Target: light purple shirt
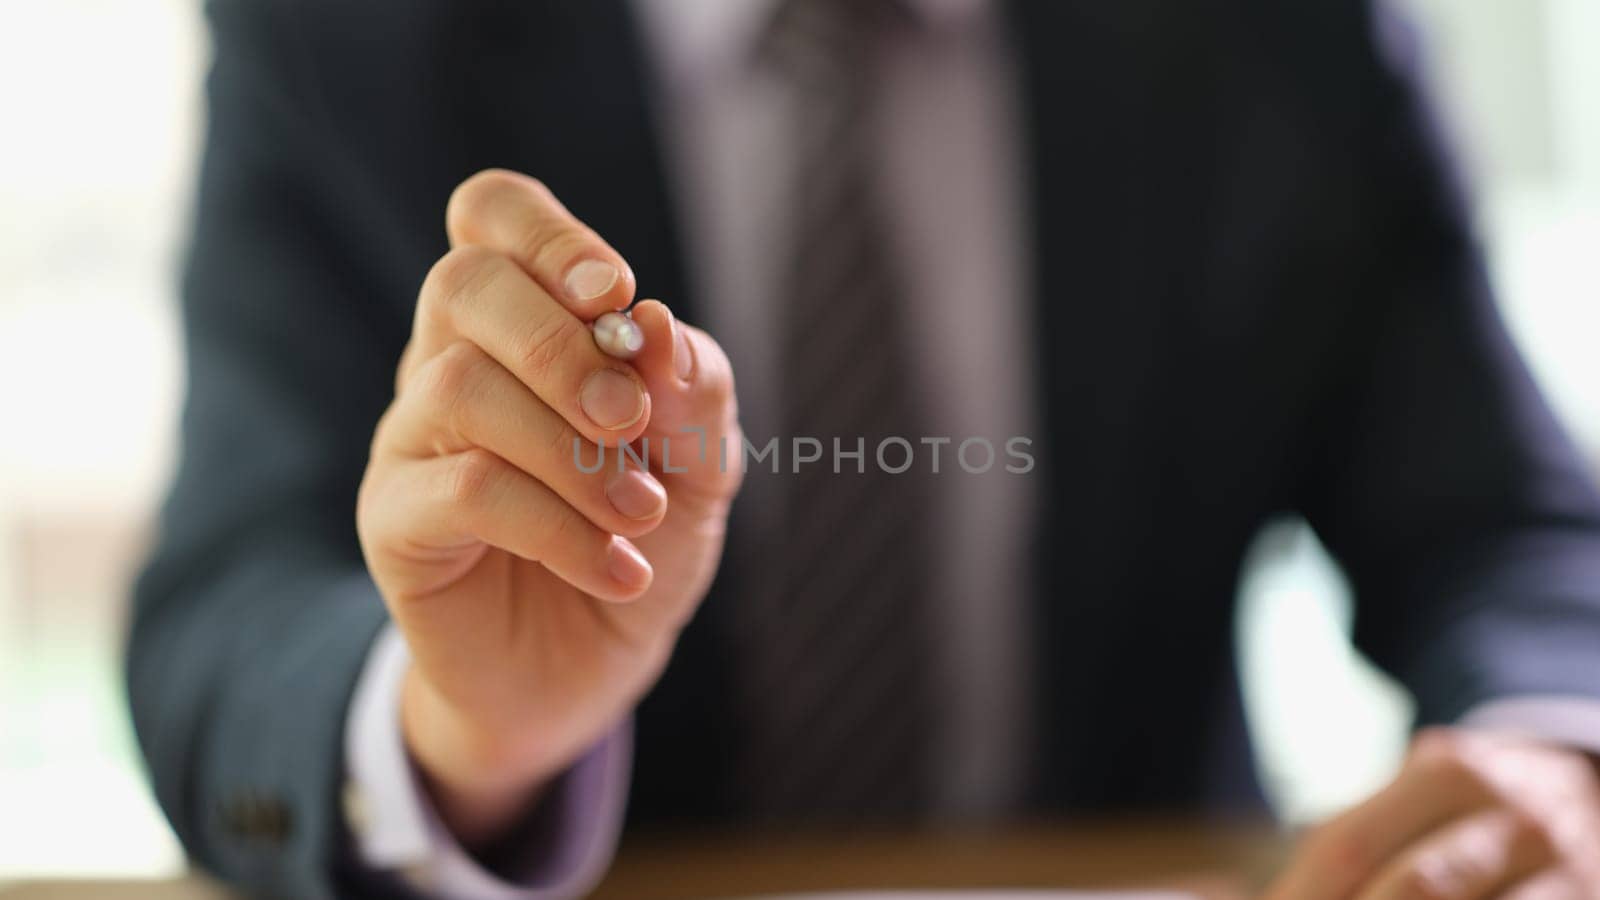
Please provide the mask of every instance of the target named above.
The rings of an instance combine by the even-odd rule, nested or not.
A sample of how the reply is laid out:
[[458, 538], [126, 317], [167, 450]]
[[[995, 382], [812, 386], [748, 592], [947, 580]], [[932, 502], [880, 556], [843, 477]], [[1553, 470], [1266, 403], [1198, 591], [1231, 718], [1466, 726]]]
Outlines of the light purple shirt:
[[[1034, 433], [1028, 230], [1022, 213], [1019, 110], [1010, 54], [993, 0], [908, 0], [920, 23], [885, 47], [880, 64], [879, 172], [894, 237], [920, 307], [911, 324], [917, 380], [936, 399], [931, 435], [994, 440]], [[777, 0], [633, 0], [656, 72], [654, 101], [662, 114], [669, 175], [676, 187], [706, 327], [721, 340], [739, 374], [742, 418], [751, 435], [776, 435], [776, 423], [765, 420], [773, 393], [775, 248], [788, 246], [783, 194], [793, 125], [786, 84], [753, 64], [749, 53]], [[964, 821], [1005, 817], [1018, 803], [1021, 752], [1028, 745], [1026, 529], [1032, 517], [1025, 481], [996, 468], [990, 475], [949, 478], [940, 493], [937, 613], [942, 696], [948, 713], [934, 750], [940, 776], [936, 814]], [[349, 811], [361, 858], [374, 868], [395, 871], [432, 897], [543, 900], [582, 896], [603, 872], [615, 848], [626, 798], [632, 741], [626, 728], [605, 741], [569, 771], [555, 844], [529, 848], [537, 867], [512, 884], [485, 871], [447, 834], [417, 783], [398, 730], [398, 691], [407, 651], [392, 625], [375, 646], [357, 689], [347, 728]], [[1478, 708], [1464, 721], [1476, 727], [1518, 730], [1600, 751], [1600, 703], [1574, 698], [1512, 698]], [[746, 508], [757, 516], [768, 504], [750, 502]]]
[[354, 694], [346, 730], [347, 788], [343, 804], [360, 859], [373, 869], [392, 872], [424, 895], [452, 900], [561, 900], [586, 894], [608, 867], [620, 832], [631, 771], [631, 732], [625, 726], [603, 741], [562, 777], [566, 783], [553, 793], [566, 808], [554, 812], [559, 825], [552, 843], [531, 848], [519, 884], [512, 884], [487, 871], [470, 856], [445, 828], [423, 789], [405, 747], [399, 722], [400, 688], [410, 655], [400, 632], [391, 623], [373, 644]]

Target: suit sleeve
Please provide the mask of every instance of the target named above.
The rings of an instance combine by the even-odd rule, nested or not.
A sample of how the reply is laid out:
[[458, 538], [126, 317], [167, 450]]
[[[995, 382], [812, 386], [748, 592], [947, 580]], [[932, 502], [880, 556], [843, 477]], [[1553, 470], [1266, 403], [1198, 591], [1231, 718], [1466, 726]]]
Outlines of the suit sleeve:
[[386, 613], [362, 563], [354, 528], [354, 501], [374, 424], [391, 393], [404, 315], [378, 316], [378, 302], [405, 305], [405, 297], [377, 297], [350, 230], [341, 227], [340, 169], [312, 124], [306, 79], [282, 11], [293, 4], [216, 2], [208, 6], [216, 53], [206, 87], [209, 124], [182, 287], [182, 315], [188, 378], [178, 470], [162, 515], [156, 547], [136, 586], [126, 653], [126, 675], [135, 729], [161, 805], [189, 853], [204, 868], [264, 895], [306, 898], [356, 895], [354, 886], [336, 884], [343, 727], [352, 686]]
[[1376, 44], [1361, 91], [1367, 220], [1363, 281], [1368, 289], [1352, 322], [1352, 350], [1305, 488], [1304, 512], [1351, 577], [1357, 599], [1355, 637], [1358, 647], [1402, 680], [1417, 697], [1419, 724], [1452, 722], [1475, 707], [1503, 698], [1527, 696], [1600, 699], [1600, 504], [1587, 465], [1544, 402], [1499, 318], [1463, 199], [1442, 146], [1398, 22], [1380, 17], [1375, 33], [1399, 40]]

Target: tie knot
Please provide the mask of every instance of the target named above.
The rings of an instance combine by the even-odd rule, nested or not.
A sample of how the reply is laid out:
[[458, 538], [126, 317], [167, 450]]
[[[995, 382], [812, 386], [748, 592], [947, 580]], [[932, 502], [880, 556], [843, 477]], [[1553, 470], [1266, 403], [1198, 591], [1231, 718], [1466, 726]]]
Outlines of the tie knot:
[[827, 83], [838, 77], [859, 78], [873, 48], [887, 31], [908, 21], [908, 12], [902, 0], [782, 0], [768, 23], [761, 45], [761, 57], [796, 77]]

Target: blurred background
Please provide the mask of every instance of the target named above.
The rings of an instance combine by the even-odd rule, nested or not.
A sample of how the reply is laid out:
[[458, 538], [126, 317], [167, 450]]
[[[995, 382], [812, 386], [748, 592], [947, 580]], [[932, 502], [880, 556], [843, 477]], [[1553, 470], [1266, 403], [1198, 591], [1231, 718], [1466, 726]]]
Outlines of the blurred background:
[[[201, 121], [200, 86], [208, 53], [197, 0], [52, 0], [46, 3], [0, 2], [0, 426], [0, 852], [0, 879], [48, 875], [163, 876], [182, 869], [182, 855], [145, 788], [122, 703], [118, 657], [126, 583], [149, 535], [154, 508], [171, 466], [176, 415], [182, 388], [173, 286]], [[1600, 4], [1592, 0], [1406, 0], [1429, 45], [1429, 67], [1476, 190], [1479, 221], [1507, 319], [1545, 388], [1594, 459], [1600, 455], [1600, 165]], [[1281, 815], [1294, 822], [1317, 818], [1386, 780], [1398, 758], [1409, 713], [1405, 696], [1351, 653], [1345, 639], [1350, 612], [1345, 584], [1302, 524], [1283, 521], [1263, 532], [1240, 590], [1242, 665], [1266, 782]]]

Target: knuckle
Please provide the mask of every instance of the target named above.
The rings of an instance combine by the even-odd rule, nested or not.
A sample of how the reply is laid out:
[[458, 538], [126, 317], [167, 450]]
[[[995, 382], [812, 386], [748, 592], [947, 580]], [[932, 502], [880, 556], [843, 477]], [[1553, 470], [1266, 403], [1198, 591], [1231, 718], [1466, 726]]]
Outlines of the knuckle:
[[485, 450], [475, 448], [458, 454], [453, 461], [447, 484], [449, 500], [456, 505], [472, 507], [480, 504], [491, 494], [502, 475], [502, 463], [492, 454]]
[[499, 254], [478, 245], [464, 245], [452, 249], [439, 259], [430, 270], [424, 282], [420, 303], [428, 311], [448, 318], [462, 303], [483, 291], [502, 274], [502, 268], [506, 261]]
[[535, 271], [556, 273], [565, 268], [566, 264], [587, 252], [595, 243], [594, 239], [581, 227], [566, 221], [552, 220], [529, 232], [520, 248], [520, 258], [526, 261]]
[[1424, 772], [1446, 789], [1464, 792], [1477, 792], [1485, 788], [1485, 781], [1470, 759], [1460, 754], [1441, 755], [1424, 765]]
[[552, 315], [530, 327], [526, 335], [517, 342], [517, 358], [522, 371], [531, 381], [542, 381], [550, 379], [557, 369], [560, 361], [567, 351], [586, 329], [582, 322], [570, 316], [558, 313]]
[[383, 477], [377, 470], [369, 468], [364, 474], [357, 491], [355, 524], [358, 538], [363, 547], [367, 548], [378, 542], [386, 527], [392, 527], [392, 517], [385, 517], [382, 512], [382, 495], [386, 488]]
[[535, 268], [549, 264], [559, 264], [566, 255], [575, 254], [594, 241], [591, 234], [571, 219], [548, 186], [536, 178], [504, 169], [487, 169], [468, 178], [455, 189], [447, 205], [447, 227], [454, 234], [470, 237], [480, 236], [488, 230], [487, 224], [494, 215], [505, 215], [506, 209], [535, 207], [544, 210], [538, 215], [517, 215], [517, 223], [525, 232], [509, 245], [503, 247], [516, 259]]
[[534, 194], [542, 201], [551, 202], [555, 201], [555, 194], [543, 180], [534, 176], [518, 173], [512, 173], [507, 170], [500, 170], [506, 172], [516, 179], [521, 188]]
[[455, 188], [447, 203], [447, 222], [452, 229], [470, 229], [476, 223], [481, 221], [486, 213], [499, 198], [505, 194], [525, 189], [530, 179], [512, 171], [500, 168], [490, 168], [478, 172], [468, 177]]
[[1432, 726], [1419, 731], [1413, 740], [1408, 760], [1430, 765], [1442, 762], [1448, 765], [1472, 762], [1482, 757], [1485, 744], [1481, 735], [1455, 728], [1440, 726]]
[[393, 381], [394, 392], [398, 395], [402, 391], [417, 363], [418, 347], [417, 335], [413, 334], [404, 347], [396, 366]]
[[1563, 751], [1556, 751], [1554, 754], [1546, 757], [1542, 767], [1548, 771], [1548, 783], [1559, 784], [1577, 796], [1595, 795], [1595, 788], [1600, 785], [1596, 776], [1600, 773], [1600, 763], [1586, 754]]
[[454, 421], [464, 407], [472, 402], [483, 382], [487, 357], [477, 346], [466, 341], [457, 341], [420, 369], [416, 377], [416, 388], [426, 404], [434, 413]]
[[1454, 731], [1445, 727], [1433, 726], [1419, 730], [1413, 739], [1411, 751], [1412, 756], [1424, 756], [1454, 752], [1460, 743], [1460, 736]]
[[1336, 873], [1363, 872], [1369, 870], [1371, 865], [1370, 853], [1360, 838], [1348, 829], [1341, 828], [1335, 823], [1326, 823], [1315, 828], [1308, 835], [1305, 842], [1305, 856], [1307, 864], [1315, 871], [1325, 873], [1330, 877]]
[[1423, 733], [1414, 743], [1409, 765], [1418, 774], [1433, 780], [1445, 787], [1460, 790], [1476, 789], [1482, 787], [1484, 780], [1475, 755], [1460, 736], [1447, 731], [1436, 730]]
[[1545, 819], [1526, 810], [1515, 808], [1509, 811], [1510, 841], [1513, 847], [1523, 852], [1529, 858], [1543, 862], [1558, 858], [1560, 851], [1560, 843], [1556, 828]]
[[551, 514], [547, 520], [548, 528], [548, 539], [552, 546], [581, 551], [589, 549], [595, 529], [580, 515], [568, 507], [564, 506]]
[[[546, 436], [547, 445], [543, 448], [548, 457], [565, 466], [573, 466], [572, 472], [579, 472], [575, 465], [580, 461], [591, 464], [598, 451], [585, 447], [583, 438], [569, 425], [563, 421], [557, 427], [550, 429]], [[602, 465], [599, 471], [585, 476], [590, 478], [603, 477], [606, 468]]]
[[1407, 900], [1452, 900], [1460, 895], [1452, 886], [1464, 881], [1458, 877], [1451, 877], [1461, 868], [1453, 860], [1435, 855], [1420, 857], [1407, 867], [1400, 876], [1395, 896]]
[[398, 403], [392, 403], [389, 407], [381, 414], [374, 428], [368, 448], [369, 466], [382, 455], [394, 436], [395, 424]]
[[365, 541], [370, 530], [374, 515], [376, 484], [376, 475], [371, 466], [364, 472], [361, 480], [358, 484], [356, 502], [356, 525], [359, 536]]

